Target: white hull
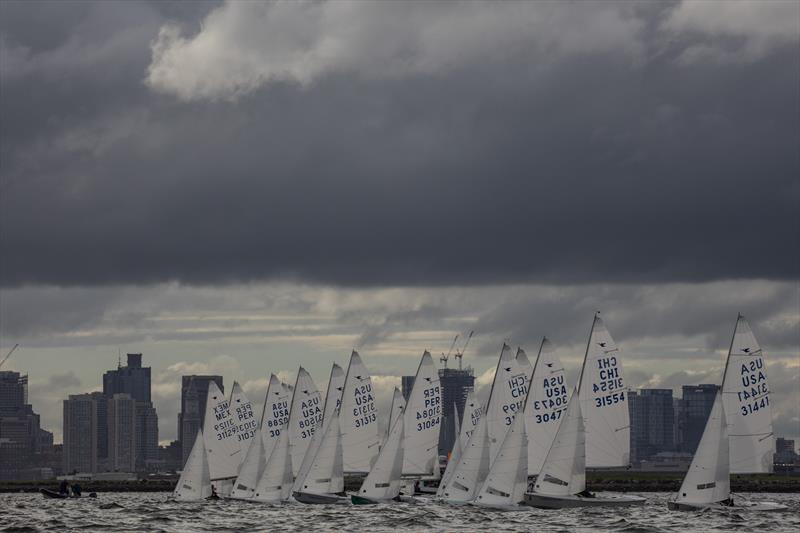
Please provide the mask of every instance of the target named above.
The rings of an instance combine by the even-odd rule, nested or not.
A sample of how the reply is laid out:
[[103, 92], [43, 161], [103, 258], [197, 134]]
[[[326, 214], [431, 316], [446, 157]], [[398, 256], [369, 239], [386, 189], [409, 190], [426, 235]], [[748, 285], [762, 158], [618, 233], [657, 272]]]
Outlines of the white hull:
[[699, 503], [677, 502], [672, 501], [668, 503], [668, 509], [678, 511], [703, 511], [707, 509], [738, 512], [742, 511], [761, 512], [777, 512], [788, 511], [788, 506], [774, 502], [743, 502], [731, 506], [719, 503], [703, 504]]
[[586, 497], [574, 495], [562, 496], [551, 496], [542, 494], [530, 493], [526, 493], [523, 501], [523, 505], [545, 509], [557, 509], [581, 507], [615, 507], [637, 505], [641, 505], [645, 503], [646, 499], [638, 496], [618, 495], [611, 494], [607, 495], [591, 497]]

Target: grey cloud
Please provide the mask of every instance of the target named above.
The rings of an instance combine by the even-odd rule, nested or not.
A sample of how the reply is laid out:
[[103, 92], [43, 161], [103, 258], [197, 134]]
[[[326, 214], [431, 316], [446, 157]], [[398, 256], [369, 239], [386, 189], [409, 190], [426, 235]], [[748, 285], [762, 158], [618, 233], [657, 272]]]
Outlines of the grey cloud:
[[[515, 283], [651, 283], [729, 279], [796, 279], [798, 270], [796, 207], [800, 201], [797, 121], [785, 110], [797, 107], [795, 47], [777, 44], [756, 61], [743, 64], [677, 65], [677, 49], [662, 50], [655, 32], [668, 6], [634, 9], [644, 53], [638, 64], [608, 48], [546, 64], [532, 62], [526, 47], [481, 61], [463, 60], [457, 68], [378, 80], [331, 72], [305, 88], [289, 82], [274, 82], [233, 103], [182, 102], [150, 92], [142, 81], [151, 59], [149, 44], [167, 21], [195, 29], [205, 11], [126, 1], [121, 11], [100, 3], [82, 4], [57, 21], [42, 10], [3, 4], [17, 18], [0, 26], [5, 50], [25, 50], [19, 67], [25, 76], [3, 76], [0, 187], [0, 284], [7, 287], [35, 284], [76, 285], [149, 284], [175, 280], [195, 285], [283, 279], [352, 286], [467, 285]], [[575, 30], [566, 19], [562, 32]]]
[[48, 379], [48, 387], [52, 389], [66, 389], [68, 388], [73, 389], [81, 385], [81, 380], [71, 371], [66, 373], [53, 375]]

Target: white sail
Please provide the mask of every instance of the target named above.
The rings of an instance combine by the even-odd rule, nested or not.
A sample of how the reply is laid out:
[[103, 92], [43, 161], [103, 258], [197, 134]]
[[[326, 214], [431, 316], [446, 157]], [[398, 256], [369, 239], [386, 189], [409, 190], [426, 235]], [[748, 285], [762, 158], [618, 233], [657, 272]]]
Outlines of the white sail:
[[767, 473], [773, 471], [773, 457], [774, 449], [770, 393], [764, 355], [746, 319], [740, 315], [737, 322], [728, 355], [722, 387], [723, 398], [730, 440], [730, 473]]
[[490, 462], [494, 460], [501, 445], [506, 433], [513, 422], [515, 413], [523, 408], [527, 389], [527, 382], [529, 375], [526, 369], [520, 366], [508, 346], [504, 343], [494, 378], [486, 413], [488, 427]]
[[211, 481], [232, 480], [237, 476], [240, 463], [241, 450], [237, 436], [238, 427], [230, 408], [229, 403], [215, 383], [211, 381], [209, 385], [204, 422], [204, 441], [208, 462]]
[[525, 433], [525, 425], [523, 413], [518, 412], [511, 427], [507, 433], [497, 455], [492, 464], [489, 472], [478, 494], [476, 501], [481, 504], [489, 506], [514, 506], [522, 502], [527, 485], [528, 464], [528, 443]]
[[358, 495], [374, 500], [390, 500], [398, 496], [400, 491], [404, 451], [403, 447], [404, 435], [404, 417], [397, 417], [386, 442], [380, 451], [373, 467], [363, 482]]
[[683, 481], [677, 500], [682, 503], [703, 504], [709, 504], [718, 502], [728, 499], [730, 494], [729, 449], [728, 431], [726, 426], [722, 395], [718, 393], [690, 467]]
[[534, 373], [531, 382], [525, 414], [526, 429], [529, 443], [528, 450], [528, 475], [536, 475], [541, 469], [546, 455], [554, 439], [560, 420], [566, 413], [569, 397], [563, 366], [556, 354], [550, 341], [545, 338], [541, 344], [538, 357], [534, 366]]
[[272, 503], [276, 503], [287, 500], [290, 495], [293, 479], [292, 473], [291, 456], [289, 448], [289, 440], [288, 423], [279, 429], [279, 437], [266, 461], [263, 472], [259, 479], [254, 492], [253, 499], [257, 501]]
[[313, 436], [315, 427], [323, 419], [323, 409], [321, 396], [310, 374], [300, 366], [294, 388], [289, 421], [289, 438], [293, 469], [293, 474], [297, 475], [300, 466]]
[[316, 494], [331, 494], [342, 493], [344, 488], [342, 453], [342, 437], [340, 429], [339, 411], [335, 411], [329, 423], [326, 424], [319, 445], [307, 471], [296, 485], [299, 491]]
[[530, 361], [525, 351], [520, 347], [517, 351], [516, 357], [516, 361], [518, 365], [527, 377], [529, 380], [533, 372], [533, 366]]
[[292, 490], [297, 491], [302, 491], [302, 483], [311, 467], [311, 465], [320, 445], [327, 426], [341, 404], [342, 394], [344, 386], [345, 375], [341, 368], [338, 364], [333, 363], [328, 383], [323, 410], [324, 414], [319, 431], [315, 431], [300, 465], [294, 465], [293, 469], [297, 472]]
[[535, 482], [534, 492], [547, 495], [560, 496], [575, 495], [585, 490], [586, 445], [586, 437], [580, 399], [576, 390], [569, 402], [566, 414], [560, 422], [554, 439]]
[[489, 462], [488, 421], [487, 417], [481, 417], [461, 456], [456, 465], [452, 475], [448, 481], [441, 483], [437, 496], [451, 502], [468, 502], [474, 499], [489, 470]]
[[212, 492], [208, 465], [203, 438], [202, 430], [199, 430], [194, 444], [174, 491], [173, 496], [176, 500], [183, 501], [199, 501], [211, 496]]
[[237, 425], [237, 439], [241, 452], [239, 456], [241, 462], [243, 463], [247, 455], [247, 451], [257, 434], [258, 422], [254, 414], [252, 405], [238, 382], [234, 381], [231, 393], [230, 407], [233, 418]]
[[420, 362], [404, 414], [404, 421], [405, 437], [403, 443], [404, 455], [402, 472], [404, 476], [433, 476], [438, 468], [438, 450], [439, 434], [441, 426], [441, 390], [439, 376], [430, 353], [425, 351]]
[[[466, 441], [462, 444], [461, 434], [462, 436], [461, 425], [459, 421], [457, 405], [454, 403], [453, 409], [455, 426], [454, 437], [455, 435], [454, 443], [448, 459], [444, 473], [442, 475], [441, 481], [437, 490], [437, 496], [441, 497], [440, 493], [451, 478], [455, 470], [455, 468], [463, 452]], [[468, 393], [468, 398], [465, 404], [464, 417], [467, 417], [468, 409], [469, 399], [473, 393], [471, 389]]]
[[289, 398], [290, 394], [287, 388], [273, 373], [270, 378], [264, 401], [259, 429], [255, 438], [249, 448], [232, 491], [231, 497], [242, 499], [251, 498], [265, 466], [266, 461], [281, 434], [281, 428], [287, 425], [289, 417]]
[[465, 401], [464, 411], [462, 417], [459, 439], [462, 452], [465, 448], [469, 439], [483, 414], [484, 410], [480, 403], [476, 399], [474, 390], [470, 390]]
[[588, 343], [580, 379], [579, 394], [582, 403], [581, 407], [585, 421], [586, 437], [586, 465], [590, 467], [615, 467], [628, 466], [630, 462], [630, 426], [627, 390], [624, 381], [620, 353], [598, 313], [594, 320]]
[[340, 415], [341, 437], [343, 453], [344, 470], [349, 473], [368, 473], [379, 450], [380, 440], [378, 429], [377, 410], [370, 375], [357, 352], [353, 351], [349, 362], [344, 388]]
[[389, 422], [386, 433], [386, 439], [387, 439], [397, 419], [403, 412], [406, 406], [406, 402], [399, 388], [395, 387], [390, 410]]

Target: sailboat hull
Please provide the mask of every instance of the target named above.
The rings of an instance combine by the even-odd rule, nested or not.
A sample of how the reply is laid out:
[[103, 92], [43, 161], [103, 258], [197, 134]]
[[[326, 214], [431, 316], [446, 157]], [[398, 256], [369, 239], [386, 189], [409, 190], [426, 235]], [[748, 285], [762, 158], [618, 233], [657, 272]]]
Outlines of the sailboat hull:
[[350, 502], [350, 498], [346, 495], [330, 494], [322, 494], [294, 491], [293, 495], [296, 501], [306, 504], [346, 504]]
[[742, 511], [763, 512], [777, 512], [788, 511], [788, 506], [774, 502], [744, 502], [732, 506], [719, 503], [714, 503], [706, 504], [670, 501], [668, 504], [668, 509], [674, 511], [700, 511], [708, 509], [733, 511], [738, 512]]
[[523, 501], [523, 505], [544, 509], [556, 509], [582, 507], [616, 507], [636, 505], [641, 505], [645, 503], [646, 499], [638, 496], [620, 495], [609, 495], [590, 497], [584, 497], [575, 495], [561, 496], [552, 496], [543, 494], [531, 493], [526, 493]]
[[531, 511], [531, 507], [527, 505], [516, 504], [491, 504], [474, 502], [473, 504], [478, 507], [489, 509], [497, 511], [512, 512], [525, 511]]

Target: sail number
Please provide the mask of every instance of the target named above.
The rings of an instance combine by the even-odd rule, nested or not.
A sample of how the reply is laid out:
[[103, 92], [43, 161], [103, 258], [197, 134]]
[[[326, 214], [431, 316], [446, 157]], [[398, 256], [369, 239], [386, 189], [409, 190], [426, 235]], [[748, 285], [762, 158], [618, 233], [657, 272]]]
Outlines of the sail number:
[[423, 409], [417, 410], [415, 414], [417, 422], [416, 429], [419, 432], [436, 427], [440, 423], [441, 407], [441, 395], [439, 386], [435, 386], [423, 390], [423, 398], [424, 400]]
[[546, 397], [539, 399], [533, 399], [532, 404], [534, 411], [553, 411], [539, 414], [535, 414], [534, 420], [537, 424], [551, 422], [559, 420], [566, 409], [568, 402], [567, 391], [564, 380], [564, 374], [543, 379], [542, 384], [542, 391], [544, 391]]
[[740, 409], [743, 416], [746, 416], [769, 406], [769, 390], [767, 385], [763, 359], [759, 357], [746, 363], [741, 364], [740, 369], [740, 374], [743, 390], [737, 392], [737, 396], [740, 403]]
[[601, 407], [616, 404], [625, 401], [624, 391], [619, 393], [615, 393], [608, 395], [600, 397], [594, 397], [595, 401], [596, 407]]
[[600, 381], [596, 383], [592, 383], [592, 393], [610, 393], [603, 396], [597, 396], [594, 398], [596, 407], [602, 407], [617, 404], [625, 401], [624, 391], [614, 392], [624, 388], [624, 383], [620, 374], [620, 370], [617, 359], [614, 355], [609, 357], [599, 358], [597, 362], [599, 372], [598, 376]]

